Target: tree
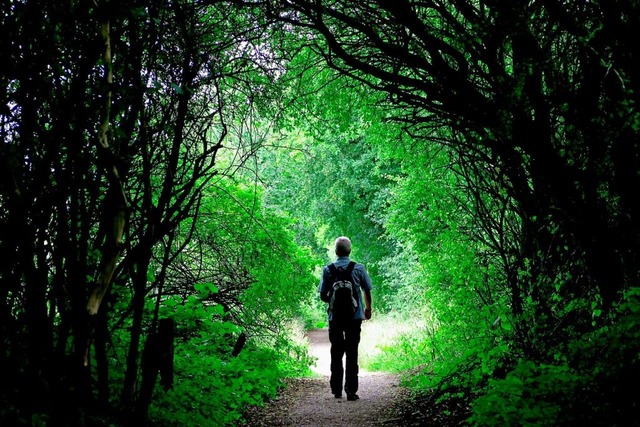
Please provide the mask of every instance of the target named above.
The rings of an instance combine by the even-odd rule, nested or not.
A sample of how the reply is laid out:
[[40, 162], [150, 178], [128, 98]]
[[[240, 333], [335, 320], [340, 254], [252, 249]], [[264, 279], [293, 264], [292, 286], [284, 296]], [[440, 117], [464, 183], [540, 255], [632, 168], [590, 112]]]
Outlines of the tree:
[[[517, 247], [504, 246], [499, 249], [508, 263], [506, 275], [511, 292], [513, 315], [522, 315], [524, 301], [532, 296], [544, 310], [551, 307], [552, 281], [566, 273], [573, 276], [561, 287], [566, 296], [589, 295], [592, 300], [602, 299], [607, 307], [620, 296], [620, 292], [637, 279], [638, 268], [636, 255], [637, 213], [630, 190], [637, 183], [638, 151], [635, 100], [638, 83], [629, 59], [637, 49], [624, 35], [635, 23], [634, 3], [617, 2], [617, 14], [597, 3], [568, 2], [561, 6], [542, 1], [530, 3], [383, 1], [358, 3], [338, 1], [271, 1], [258, 3], [268, 16], [299, 29], [302, 43], [312, 46], [335, 70], [385, 94], [390, 104], [399, 108], [392, 113], [418, 141], [442, 143], [451, 149], [475, 193], [479, 208], [476, 213], [489, 230], [502, 210], [484, 205], [502, 192], [516, 223], [508, 226], [511, 237], [504, 242], [518, 242]], [[517, 271], [529, 270], [531, 280], [523, 282]], [[559, 319], [552, 316], [544, 326], [553, 330]]]
[[[636, 2], [566, 2], [561, 5], [549, 2], [417, 1], [275, 1], [233, 2], [241, 7], [260, 8], [265, 15], [298, 32], [299, 46], [313, 50], [341, 75], [385, 95], [388, 117], [402, 125], [413, 141], [406, 155], [417, 157], [435, 151], [434, 144], [443, 147], [453, 160], [452, 168], [467, 191], [458, 204], [472, 216], [459, 216], [476, 227], [469, 230], [488, 280], [480, 297], [484, 304], [497, 304], [495, 324], [485, 326], [481, 344], [467, 349], [451, 378], [442, 378], [443, 390], [450, 385], [454, 394], [464, 387], [472, 395], [491, 391], [480, 407], [491, 418], [497, 396], [505, 396], [503, 410], [517, 397], [509, 388], [515, 382], [534, 378], [530, 392], [549, 395], [559, 420], [586, 417], [608, 419], [633, 410], [635, 399], [620, 399], [616, 392], [606, 393], [605, 403], [568, 408], [561, 397], [565, 392], [578, 393], [592, 381], [616, 382], [630, 376], [637, 379], [637, 365], [632, 358], [618, 359], [603, 378], [597, 374], [607, 362], [597, 356], [609, 338], [633, 332], [618, 305], [638, 281], [638, 212], [631, 189], [638, 185], [638, 80], [631, 60], [639, 51], [631, 36], [638, 14]], [[552, 390], [536, 387], [549, 373], [559, 380]], [[629, 339], [623, 346], [627, 355], [637, 352], [638, 341]], [[589, 354], [589, 360], [582, 360], [572, 348], [579, 348]], [[528, 412], [519, 410], [506, 416], [516, 420]], [[419, 211], [425, 201], [408, 198]], [[593, 332], [598, 338], [580, 345]], [[566, 374], [579, 365], [579, 376]]]
[[[240, 123], [254, 108], [260, 92], [266, 100], [274, 64], [256, 48], [262, 42], [264, 26], [254, 20], [249, 27], [244, 15], [230, 15], [222, 5], [216, 7], [188, 1], [144, 3], [134, 2], [56, 3], [29, 1], [2, 3], [3, 54], [5, 59], [0, 74], [2, 89], [1, 134], [2, 184], [0, 196], [1, 266], [0, 316], [3, 320], [1, 361], [7, 374], [0, 393], [10, 404], [13, 423], [21, 417], [41, 416], [62, 423], [83, 417], [83, 412], [109, 406], [110, 379], [107, 355], [110, 329], [124, 318], [130, 320], [126, 372], [120, 400], [125, 408], [144, 415], [146, 408], [136, 408], [142, 332], [154, 334], [159, 318], [145, 316], [151, 291], [162, 294], [164, 275], [150, 271], [155, 256], [169, 263], [185, 247], [173, 244], [179, 224], [198, 217], [202, 195], [214, 176], [222, 171], [217, 154], [230, 133], [242, 143], [242, 132], [229, 132], [228, 125]], [[106, 300], [127, 299], [131, 306], [122, 313], [112, 313]], [[94, 359], [97, 364], [97, 383], [92, 381]], [[109, 294], [115, 281], [119, 295]]]

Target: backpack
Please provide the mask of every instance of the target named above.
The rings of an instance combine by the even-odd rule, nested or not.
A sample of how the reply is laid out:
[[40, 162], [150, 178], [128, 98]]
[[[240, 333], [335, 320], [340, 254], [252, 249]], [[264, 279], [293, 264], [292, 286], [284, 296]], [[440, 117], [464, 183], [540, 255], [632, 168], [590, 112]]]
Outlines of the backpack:
[[328, 265], [333, 283], [329, 292], [330, 296], [328, 309], [332, 314], [332, 320], [337, 322], [351, 320], [358, 309], [359, 301], [356, 286], [352, 278], [352, 273], [355, 266], [355, 262], [351, 261], [347, 267], [337, 267], [333, 264]]

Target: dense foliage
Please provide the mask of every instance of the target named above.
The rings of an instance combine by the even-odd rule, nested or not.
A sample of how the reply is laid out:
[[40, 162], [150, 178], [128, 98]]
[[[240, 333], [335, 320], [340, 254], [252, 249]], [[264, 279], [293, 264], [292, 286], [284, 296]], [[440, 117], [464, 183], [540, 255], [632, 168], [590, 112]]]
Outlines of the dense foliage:
[[[230, 15], [226, 7], [203, 6], [192, 2], [4, 2], [1, 7], [2, 47], [2, 112], [0, 244], [2, 258], [0, 296], [2, 380], [0, 394], [2, 424], [90, 424], [104, 415], [119, 422], [146, 418], [159, 371], [168, 396], [156, 397], [150, 413], [159, 423], [190, 418], [194, 402], [209, 403], [200, 416], [212, 423], [232, 423], [247, 405], [274, 393], [278, 377], [304, 369], [305, 352], [294, 341], [289, 319], [300, 314], [316, 286], [308, 256], [293, 244], [287, 218], [266, 211], [253, 187], [247, 165], [264, 137], [253, 124], [259, 103], [269, 104], [274, 60], [256, 53], [266, 29], [259, 25], [247, 29], [248, 15]], [[227, 396], [228, 404], [211, 412], [215, 396]], [[160, 327], [169, 318], [174, 326]]]
[[15, 425], [115, 425], [146, 420], [156, 425], [237, 425], [245, 409], [274, 395], [283, 376], [304, 375], [310, 362], [301, 332], [324, 324], [323, 307], [315, 297], [318, 268], [330, 260], [332, 239], [347, 234], [354, 243], [354, 258], [366, 264], [374, 283], [374, 323], [396, 335], [381, 335], [374, 354], [362, 357], [369, 368], [410, 372], [407, 383], [417, 390], [410, 413], [446, 424], [501, 425], [607, 425], [638, 424], [636, 395], [625, 392], [640, 380], [639, 220], [635, 194], [640, 178], [638, 45], [631, 36], [640, 16], [636, 2], [551, 2], [278, 0], [250, 1], [55, 2], [6, 0], [1, 3], [0, 130], [0, 370], [0, 422]]
[[[379, 162], [369, 161], [368, 174], [353, 175], [352, 180], [373, 182], [371, 174], [392, 181], [375, 193], [389, 192], [383, 203], [371, 196], [366, 215], [384, 229], [385, 246], [391, 250], [384, 259], [370, 259], [376, 266], [385, 265], [386, 287], [400, 276], [400, 305], [408, 299], [422, 309], [405, 314], [426, 317], [423, 331], [402, 338], [389, 349], [401, 356], [412, 353], [417, 365], [427, 363], [423, 376], [413, 376], [418, 385], [431, 390], [428, 401], [463, 398], [459, 418], [473, 412], [472, 422], [480, 424], [535, 424], [568, 425], [587, 419], [596, 424], [619, 423], [632, 412], [638, 400], [599, 384], [616, 384], [623, 375], [638, 381], [638, 339], [618, 340], [617, 335], [631, 336], [634, 323], [617, 308], [629, 291], [633, 296], [638, 282], [638, 216], [634, 201], [639, 169], [638, 134], [638, 76], [630, 62], [638, 48], [630, 36], [638, 18], [636, 3], [564, 2], [561, 6], [544, 2], [449, 2], [375, 1], [358, 3], [339, 1], [267, 1], [262, 5], [265, 15], [299, 29], [301, 43], [323, 58], [336, 73], [360, 84], [351, 96], [334, 97], [349, 112], [357, 93], [365, 93], [369, 106], [386, 109], [377, 116], [395, 124], [382, 130], [371, 124], [377, 120], [364, 106], [349, 118], [366, 136], [358, 152], [374, 147], [377, 159], [389, 159], [401, 169], [379, 170]], [[612, 346], [625, 356], [609, 365], [606, 352], [590, 350]], [[314, 113], [326, 114], [321, 100]], [[578, 404], [569, 404], [571, 397], [581, 396]], [[357, 191], [346, 197], [359, 202]], [[328, 121], [340, 120], [340, 115], [328, 115]], [[398, 140], [398, 128], [409, 137]], [[632, 297], [625, 307], [638, 304]], [[355, 166], [362, 158], [351, 156]]]

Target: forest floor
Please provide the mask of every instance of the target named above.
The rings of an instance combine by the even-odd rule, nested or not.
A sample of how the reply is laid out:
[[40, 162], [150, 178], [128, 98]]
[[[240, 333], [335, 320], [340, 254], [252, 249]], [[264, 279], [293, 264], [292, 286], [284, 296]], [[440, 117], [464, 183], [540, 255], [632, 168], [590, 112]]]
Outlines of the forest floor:
[[247, 427], [289, 426], [304, 427], [320, 426], [333, 427], [349, 425], [360, 426], [382, 426], [391, 427], [417, 425], [400, 415], [408, 399], [408, 391], [399, 385], [399, 377], [393, 374], [360, 371], [358, 395], [361, 399], [354, 401], [347, 401], [345, 395], [340, 399], [333, 397], [329, 387], [330, 346], [327, 330], [313, 330], [308, 333], [311, 352], [318, 360], [313, 369], [319, 377], [307, 378], [299, 378], [287, 380], [287, 387], [283, 388], [278, 396], [262, 408], [252, 408], [248, 414]]

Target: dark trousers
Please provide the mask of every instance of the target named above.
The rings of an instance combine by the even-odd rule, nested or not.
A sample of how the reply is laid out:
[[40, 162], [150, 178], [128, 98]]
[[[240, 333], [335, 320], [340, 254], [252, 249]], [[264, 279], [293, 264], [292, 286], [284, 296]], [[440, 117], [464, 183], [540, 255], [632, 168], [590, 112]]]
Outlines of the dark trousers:
[[[341, 394], [343, 387], [343, 377], [344, 379], [344, 389], [347, 394], [355, 394], [358, 389], [358, 346], [360, 341], [360, 337], [362, 320], [358, 319], [340, 323], [332, 321], [329, 322], [329, 337], [331, 344], [331, 370], [330, 385], [333, 394]], [[346, 353], [346, 366], [343, 370], [342, 358]]]

